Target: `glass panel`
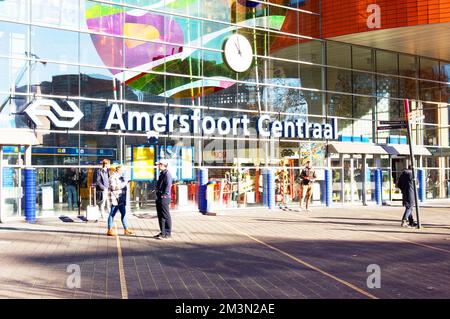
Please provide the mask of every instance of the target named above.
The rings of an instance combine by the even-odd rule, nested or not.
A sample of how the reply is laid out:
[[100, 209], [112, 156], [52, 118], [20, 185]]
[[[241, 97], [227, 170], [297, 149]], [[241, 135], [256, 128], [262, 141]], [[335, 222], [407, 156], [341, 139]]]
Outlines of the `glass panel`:
[[29, 51], [29, 27], [24, 25], [17, 24], [4, 22], [0, 22], [0, 54], [8, 56], [25, 57], [24, 53]]
[[312, 15], [307, 13], [299, 12], [301, 13], [297, 13], [299, 20], [299, 35], [308, 36], [318, 38], [320, 37], [320, 17], [317, 15]]
[[[22, 168], [12, 167], [3, 167], [3, 174], [2, 187], [2, 192], [0, 200], [2, 200], [2, 207], [3, 213], [5, 217], [18, 217], [23, 215], [23, 203], [22, 199], [23, 195], [22, 181], [23, 179], [22, 172]], [[14, 147], [4, 147], [4, 157], [7, 158], [11, 156], [7, 153], [8, 149], [14, 149]], [[16, 158], [13, 164], [19, 164]], [[9, 159], [0, 159], [5, 162]], [[12, 162], [10, 158], [9, 162]]]
[[394, 97], [398, 97], [398, 78], [396, 77], [377, 75], [377, 96], [381, 96], [390, 98]]
[[32, 8], [31, 13], [32, 22], [66, 27], [70, 27], [78, 29], [79, 27], [80, 4], [78, 0], [31, 0], [31, 4]]
[[[203, 87], [203, 92], [204, 96], [201, 97], [202, 105], [211, 106], [223, 108], [245, 108], [251, 103], [253, 108], [258, 106], [254, 103], [258, 100], [254, 99], [256, 90], [256, 86], [241, 84], [235, 84], [231, 82], [227, 83], [228, 87], [221, 90], [214, 92], [214, 87]], [[250, 101], [250, 96], [253, 96], [252, 101]]]
[[395, 188], [395, 184], [393, 182], [391, 173], [390, 169], [382, 169], [382, 202], [384, 202], [390, 200], [390, 195], [393, 187], [394, 188]]
[[29, 62], [25, 60], [12, 59], [8, 59], [0, 58], [0, 67], [2, 71], [2, 76], [0, 76], [0, 91], [7, 92], [27, 92], [28, 78], [28, 74]]
[[[439, 198], [439, 169], [435, 168], [429, 168], [425, 170], [426, 178], [426, 198], [428, 199], [432, 199]], [[428, 160], [430, 161], [434, 160], [438, 161], [438, 158]], [[434, 167], [431, 165], [427, 167]]]
[[[339, 169], [332, 169], [332, 198], [333, 202], [342, 202], [342, 185], [341, 181], [342, 179], [342, 171], [339, 167]], [[339, 161], [337, 160], [335, 165], [339, 165]]]
[[349, 45], [339, 43], [335, 42], [327, 42], [327, 64], [331, 66], [335, 66], [347, 68], [351, 68], [351, 46]]
[[333, 91], [352, 93], [352, 72], [348, 70], [336, 69], [332, 68], [328, 68], [327, 73], [327, 89]]
[[377, 49], [376, 54], [376, 68], [377, 72], [397, 75], [398, 73], [398, 54], [396, 53], [384, 51], [378, 51]]
[[[130, 33], [131, 35], [136, 30], [124, 28], [124, 21], [125, 11], [124, 7], [117, 5], [104, 4], [99, 2], [87, 0], [85, 2], [85, 9], [83, 23], [81, 23], [81, 29], [99, 33], [121, 36], [120, 35], [126, 36]], [[109, 43], [102, 43], [102, 37], [94, 38], [96, 41], [96, 45], [102, 46], [109, 45]], [[138, 10], [135, 14], [142, 14], [142, 11]], [[141, 29], [137, 28], [137, 31], [144, 31]], [[145, 15], [142, 19], [146, 19]]]
[[8, 0], [0, 2], [0, 18], [5, 19], [16, 21], [22, 21], [29, 22], [29, 6], [30, 0]]
[[373, 95], [375, 90], [374, 79], [374, 75], [366, 73], [358, 72], [353, 72], [353, 92], [357, 94], [372, 95]]
[[244, 166], [239, 166], [229, 169], [209, 169], [209, 180], [213, 182], [208, 187], [208, 192], [210, 192], [213, 198], [213, 205], [216, 210], [220, 210], [224, 208], [243, 207], [253, 207], [262, 205], [263, 176], [261, 170], [256, 168], [248, 168]]
[[[31, 52], [37, 55], [34, 57], [44, 60], [49, 60], [59, 62], [78, 63], [78, 33], [74, 32], [38, 27], [31, 27]], [[48, 39], [52, 39], [52, 41], [48, 41]]]
[[399, 86], [400, 90], [399, 95], [400, 98], [415, 99], [419, 98], [418, 97], [417, 88], [418, 83], [416, 79], [402, 78], [400, 76], [399, 81]]
[[425, 123], [434, 124], [438, 124], [438, 105], [429, 103], [424, 103], [422, 104], [423, 108], [423, 114], [425, 117], [426, 118], [422, 121]]
[[416, 57], [408, 55], [403, 54], [399, 54], [399, 75], [404, 76], [416, 78], [417, 71], [416, 58]]
[[441, 100], [441, 95], [440, 84], [435, 82], [421, 81], [419, 81], [419, 89], [420, 99], [424, 101], [431, 101], [440, 102]]
[[304, 64], [300, 64], [300, 68], [301, 86], [306, 88], [310, 88], [320, 90], [322, 89], [322, 68], [317, 66], [310, 65]]
[[352, 105], [352, 95], [327, 94], [328, 115], [332, 116], [349, 117], [353, 116], [352, 115], [353, 108]]
[[69, 96], [79, 96], [79, 67], [62, 64], [48, 63], [43, 64], [41, 63], [36, 63], [36, 67], [31, 71], [31, 83], [33, 92], [41, 94], [47, 94]]
[[368, 71], [372, 71], [373, 60], [372, 57], [372, 51], [371, 49], [353, 46], [352, 49], [353, 68], [356, 69]]
[[[120, 98], [120, 92], [117, 88], [119, 87], [119, 80], [114, 81], [108, 70], [98, 68], [80, 67], [80, 84], [81, 96], [90, 97], [110, 99], [116, 99]], [[111, 69], [112, 72], [118, 73], [120, 70]]]
[[440, 61], [431, 59], [425, 58], [420, 58], [420, 78], [423, 79], [436, 80], [437, 82], [440, 78], [440, 73], [439, 62]]
[[439, 131], [438, 126], [427, 125], [423, 125], [424, 131], [423, 130], [424, 138], [424, 145], [437, 146], [438, 144], [438, 135]]
[[[308, 41], [301, 43], [298, 45], [299, 49], [299, 60], [318, 64], [322, 64], [322, 49], [323, 43], [318, 41]], [[295, 58], [295, 54], [291, 57]]]

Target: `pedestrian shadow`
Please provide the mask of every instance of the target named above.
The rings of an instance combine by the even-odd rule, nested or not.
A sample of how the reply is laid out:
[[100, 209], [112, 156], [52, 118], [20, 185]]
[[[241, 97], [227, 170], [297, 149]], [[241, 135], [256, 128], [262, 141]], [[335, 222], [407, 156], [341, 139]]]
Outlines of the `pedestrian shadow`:
[[394, 222], [398, 222], [398, 220], [396, 219], [390, 219], [372, 218], [363, 218], [345, 217], [323, 217], [317, 216], [319, 217], [314, 217], [320, 219], [339, 220], [353, 220], [372, 221], [381, 221]]
[[[302, 219], [296, 220], [288, 220], [278, 219], [274, 220], [268, 219], [255, 219], [256, 221], [267, 222], [289, 223], [295, 223], [316, 224], [331, 225], [335, 224], [339, 225], [358, 226], [381, 226], [392, 227], [396, 225], [393, 223], [389, 224], [385, 223], [370, 223], [364, 222], [360, 223], [354, 222], [350, 222], [328, 221], [321, 221], [309, 219], [307, 220]], [[308, 216], [310, 215], [304, 214], [300, 216]], [[311, 217], [314, 218], [316, 217]]]
[[140, 214], [133, 213], [132, 216], [134, 216], [140, 219], [154, 219], [158, 217], [155, 215], [146, 213]]
[[423, 231], [424, 230], [419, 230], [416, 228], [409, 228], [408, 230], [404, 231], [400, 230], [378, 229], [347, 229], [335, 228], [332, 230], [342, 231], [363, 232], [387, 233], [409, 234], [420, 235], [434, 235], [449, 236], [450, 234], [448, 233], [427, 232]]
[[59, 216], [59, 218], [62, 222], [67, 223], [73, 223], [74, 221], [73, 219], [67, 216], [66, 216], [62, 215], [64, 216]]
[[284, 206], [285, 207], [281, 206], [278, 206], [278, 208], [284, 211], [291, 212], [299, 212], [299, 210], [298, 209], [294, 209], [290, 207]]
[[101, 233], [99, 232], [91, 232], [71, 231], [64, 230], [46, 229], [35, 229], [29, 228], [9, 227], [0, 227], [0, 231], [7, 231], [28, 232], [44, 233], [53, 234], [71, 234], [82, 235], [87, 236], [98, 235]]

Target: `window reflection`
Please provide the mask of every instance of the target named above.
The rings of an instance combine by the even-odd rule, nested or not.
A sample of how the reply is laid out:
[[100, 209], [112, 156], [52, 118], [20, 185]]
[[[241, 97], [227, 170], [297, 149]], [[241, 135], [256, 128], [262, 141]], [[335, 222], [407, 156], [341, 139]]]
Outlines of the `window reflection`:
[[[78, 53], [79, 49], [78, 44], [78, 34], [79, 33], [48, 28], [36, 27], [31, 27], [31, 52], [41, 59], [69, 63], [78, 63]], [[52, 42], [48, 40], [52, 38]]]

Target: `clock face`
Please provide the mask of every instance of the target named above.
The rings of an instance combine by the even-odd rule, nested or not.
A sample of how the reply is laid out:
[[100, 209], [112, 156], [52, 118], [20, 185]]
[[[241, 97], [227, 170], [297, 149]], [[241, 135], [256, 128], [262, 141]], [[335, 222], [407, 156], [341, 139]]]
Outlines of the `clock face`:
[[253, 53], [251, 45], [247, 38], [242, 35], [234, 34], [228, 38], [225, 44], [224, 49], [224, 56], [226, 61], [230, 68], [237, 72], [243, 72], [249, 69], [253, 61]]

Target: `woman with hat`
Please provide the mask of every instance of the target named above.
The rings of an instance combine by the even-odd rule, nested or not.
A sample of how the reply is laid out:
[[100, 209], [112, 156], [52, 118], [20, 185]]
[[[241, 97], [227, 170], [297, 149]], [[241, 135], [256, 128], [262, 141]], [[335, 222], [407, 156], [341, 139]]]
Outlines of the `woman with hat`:
[[118, 165], [115, 169], [114, 173], [110, 176], [109, 185], [109, 192], [111, 207], [111, 209], [108, 220], [108, 227], [107, 236], [116, 236], [117, 234], [113, 232], [112, 227], [113, 221], [117, 211], [120, 211], [122, 224], [124, 228], [124, 235], [130, 235], [134, 234], [129, 228], [127, 223], [126, 216], [126, 206], [127, 186], [130, 181], [125, 181], [123, 174], [123, 169], [122, 165]]

